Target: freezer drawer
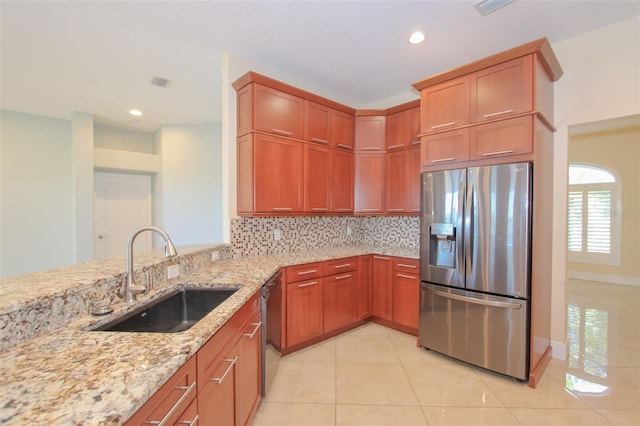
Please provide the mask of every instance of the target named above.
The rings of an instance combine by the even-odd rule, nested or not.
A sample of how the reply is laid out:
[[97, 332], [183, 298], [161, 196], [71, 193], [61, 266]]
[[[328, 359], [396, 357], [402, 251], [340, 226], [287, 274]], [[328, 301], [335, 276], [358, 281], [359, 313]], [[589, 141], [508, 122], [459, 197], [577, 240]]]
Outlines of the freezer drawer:
[[419, 336], [419, 344], [424, 347], [472, 364], [526, 381], [528, 375], [529, 334], [528, 327], [528, 305], [526, 300], [494, 296], [429, 284], [422, 282], [421, 290]]

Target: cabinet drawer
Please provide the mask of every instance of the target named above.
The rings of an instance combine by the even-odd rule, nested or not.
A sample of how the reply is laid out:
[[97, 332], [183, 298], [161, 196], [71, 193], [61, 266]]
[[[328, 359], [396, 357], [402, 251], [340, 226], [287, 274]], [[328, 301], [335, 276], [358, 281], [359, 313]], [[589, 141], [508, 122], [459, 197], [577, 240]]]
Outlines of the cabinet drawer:
[[196, 382], [196, 357], [192, 357], [127, 421], [126, 426], [146, 424], [153, 422], [160, 422], [164, 420], [166, 424], [174, 424], [179, 420], [181, 415], [189, 406], [191, 402], [195, 400], [197, 383]]
[[404, 258], [394, 257], [393, 260], [393, 270], [411, 274], [416, 275], [419, 273], [419, 259]]
[[297, 265], [287, 267], [286, 274], [286, 278], [288, 283], [322, 277], [323, 275], [323, 267], [322, 262], [316, 262], [312, 263]]
[[345, 258], [330, 260], [324, 262], [324, 275], [327, 276], [345, 273], [343, 272], [353, 271], [357, 269], [357, 257], [348, 257], [350, 258]]

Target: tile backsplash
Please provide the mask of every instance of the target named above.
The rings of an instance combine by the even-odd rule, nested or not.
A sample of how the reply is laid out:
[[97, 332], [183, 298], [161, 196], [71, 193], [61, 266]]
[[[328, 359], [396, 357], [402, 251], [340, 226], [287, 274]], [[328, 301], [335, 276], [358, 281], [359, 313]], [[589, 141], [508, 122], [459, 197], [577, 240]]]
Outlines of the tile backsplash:
[[300, 251], [313, 248], [322, 248], [346, 245], [383, 245], [415, 248], [419, 247], [419, 217], [411, 216], [316, 216], [312, 217], [234, 218], [231, 222], [231, 244], [234, 257]]

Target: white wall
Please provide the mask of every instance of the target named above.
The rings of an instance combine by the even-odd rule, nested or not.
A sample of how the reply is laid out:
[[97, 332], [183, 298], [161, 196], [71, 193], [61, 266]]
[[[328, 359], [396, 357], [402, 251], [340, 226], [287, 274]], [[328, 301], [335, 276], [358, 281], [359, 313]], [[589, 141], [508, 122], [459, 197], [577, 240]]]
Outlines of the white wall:
[[155, 134], [156, 152], [161, 160], [160, 173], [154, 184], [154, 222], [163, 227], [177, 245], [223, 242], [222, 209], [223, 205], [222, 190], [222, 151], [220, 126], [213, 124], [201, 124], [203, 125], [164, 126]]
[[551, 337], [555, 358], [563, 358], [566, 354], [566, 254], [567, 180], [567, 155], [569, 127], [578, 124], [640, 113], [640, 18], [634, 18], [611, 26], [561, 42], [553, 44], [553, 49], [564, 71], [563, 75], [555, 85], [555, 123], [557, 130], [554, 139], [554, 201], [553, 224], [555, 237], [553, 246], [554, 262], [553, 266], [552, 321]]
[[127, 129], [123, 129], [100, 125], [94, 125], [94, 147], [96, 148], [126, 151], [149, 154], [154, 154], [154, 142], [153, 133]]
[[0, 148], [2, 152], [0, 168], [1, 182], [0, 190], [1, 206], [0, 242], [2, 256], [0, 260], [0, 276], [6, 277], [36, 270], [46, 269], [75, 263], [74, 254], [74, 214], [73, 199], [74, 195], [72, 154], [72, 127], [69, 121], [3, 110], [0, 113]]

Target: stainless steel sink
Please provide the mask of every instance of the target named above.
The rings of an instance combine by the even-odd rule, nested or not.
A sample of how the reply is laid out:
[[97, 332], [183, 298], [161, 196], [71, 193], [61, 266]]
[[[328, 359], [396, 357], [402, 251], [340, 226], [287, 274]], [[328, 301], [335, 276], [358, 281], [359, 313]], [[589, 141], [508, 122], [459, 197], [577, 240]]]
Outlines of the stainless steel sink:
[[101, 326], [91, 329], [91, 331], [151, 332], [158, 333], [173, 333], [183, 331], [188, 329], [232, 295], [238, 289], [222, 288], [183, 288], [157, 299], [127, 314]]

